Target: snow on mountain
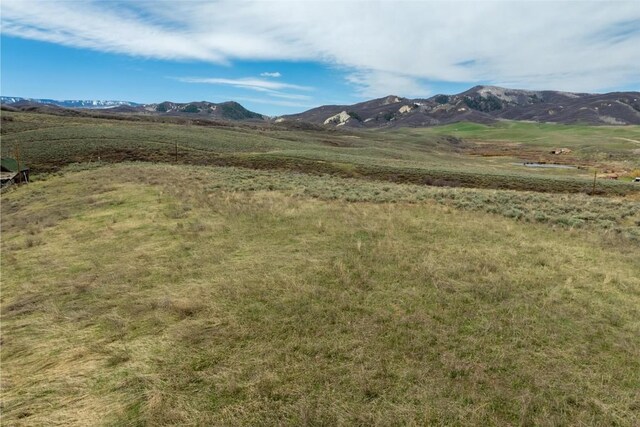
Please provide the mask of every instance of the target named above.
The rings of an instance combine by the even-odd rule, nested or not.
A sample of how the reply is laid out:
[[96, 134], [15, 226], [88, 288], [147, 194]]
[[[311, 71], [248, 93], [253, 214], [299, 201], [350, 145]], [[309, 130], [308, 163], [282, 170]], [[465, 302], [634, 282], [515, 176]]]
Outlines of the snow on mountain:
[[9, 105], [20, 102], [28, 102], [40, 104], [51, 105], [67, 108], [112, 108], [120, 106], [137, 106], [141, 104], [127, 101], [109, 100], [63, 100], [43, 99], [39, 99], [16, 97], [0, 96], [0, 103]]

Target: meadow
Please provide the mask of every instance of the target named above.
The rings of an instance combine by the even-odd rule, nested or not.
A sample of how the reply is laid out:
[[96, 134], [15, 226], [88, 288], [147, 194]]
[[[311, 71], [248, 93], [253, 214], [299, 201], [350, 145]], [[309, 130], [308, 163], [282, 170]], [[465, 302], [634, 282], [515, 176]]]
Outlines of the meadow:
[[584, 160], [612, 162], [619, 161], [633, 165], [630, 153], [640, 154], [640, 133], [637, 126], [602, 126], [572, 125], [553, 123], [533, 123], [506, 121], [491, 125], [486, 125], [470, 123], [460, 123], [443, 126], [415, 129], [406, 129], [402, 131], [408, 134], [425, 135], [449, 135], [486, 143], [493, 142], [501, 142], [501, 148], [509, 148], [515, 146], [521, 149], [531, 146], [548, 149], [565, 147], [573, 150], [573, 156]]
[[[66, 164], [95, 161], [115, 162], [129, 160], [240, 167], [259, 169], [295, 171], [313, 174], [441, 186], [506, 189], [547, 192], [569, 192], [582, 193], [592, 191], [593, 171], [618, 171], [621, 181], [599, 180], [596, 194], [622, 195], [640, 192], [639, 187], [628, 182], [640, 168], [637, 151], [640, 147], [633, 141], [640, 140], [640, 127], [587, 127], [569, 140], [575, 126], [568, 126], [569, 132], [558, 126], [521, 123], [494, 127], [489, 140], [481, 138], [485, 134], [482, 125], [460, 124], [465, 129], [474, 129], [476, 137], [467, 134], [458, 139], [452, 127], [385, 131], [363, 131], [307, 130], [275, 125], [216, 125], [212, 126], [57, 116], [38, 114], [4, 112], [2, 127], [2, 152], [8, 154], [18, 149], [35, 172], [55, 171]], [[525, 161], [557, 162], [575, 165], [575, 169], [533, 169], [522, 166]], [[574, 148], [570, 156], [554, 156], [549, 154], [549, 139], [562, 138], [562, 145]], [[584, 134], [591, 135], [589, 141], [602, 141], [597, 151], [584, 141]], [[494, 140], [501, 131], [510, 142]]]
[[[207, 126], [65, 117], [3, 112], [2, 132], [3, 154], [16, 145], [35, 172], [32, 183], [3, 190], [1, 197], [2, 424], [10, 425], [478, 425], [638, 425], [640, 421], [640, 221], [640, 196], [631, 182], [598, 182], [601, 194], [588, 194], [590, 170], [524, 171], [512, 164], [517, 157], [477, 155], [478, 147], [500, 147], [499, 136], [544, 158], [549, 144], [527, 143], [525, 136], [461, 135], [438, 128], [371, 132], [341, 132], [246, 126]], [[637, 165], [632, 141], [614, 140], [619, 154], [611, 158], [580, 147], [578, 131], [572, 157], [586, 166], [631, 169]], [[542, 126], [524, 125], [526, 133], [553, 133]], [[443, 177], [469, 177], [467, 189]], [[415, 182], [436, 173], [436, 187]], [[637, 139], [638, 128], [629, 127], [622, 138]], [[608, 134], [607, 128], [592, 128], [594, 140]], [[536, 182], [535, 191], [525, 191], [523, 182]]]

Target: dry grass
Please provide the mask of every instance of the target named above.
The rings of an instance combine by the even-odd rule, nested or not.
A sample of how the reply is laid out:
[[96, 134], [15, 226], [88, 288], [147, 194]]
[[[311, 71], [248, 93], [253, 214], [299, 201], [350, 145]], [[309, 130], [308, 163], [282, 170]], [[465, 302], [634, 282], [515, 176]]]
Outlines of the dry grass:
[[[285, 129], [279, 126], [256, 127], [239, 124], [209, 127], [181, 125], [142, 120], [109, 120], [84, 117], [66, 117], [26, 113], [7, 113], [13, 120], [2, 126], [2, 153], [11, 155], [14, 149], [19, 148], [24, 162], [30, 166], [33, 175], [58, 171], [66, 165], [79, 162], [109, 162], [138, 161], [217, 166], [232, 166], [262, 170], [273, 170], [401, 183], [453, 187], [505, 189], [554, 193], [592, 193], [592, 168], [620, 173], [639, 167], [638, 158], [633, 152], [637, 144], [627, 141], [639, 132], [639, 127], [556, 126], [509, 123], [491, 127], [469, 124], [422, 129], [395, 129], [391, 131], [353, 131]], [[574, 169], [535, 169], [522, 166], [522, 162], [545, 160], [551, 143], [562, 143], [574, 149], [571, 163], [581, 167]], [[624, 180], [600, 180], [595, 189], [596, 194], [618, 196], [640, 193], [640, 187]], [[481, 157], [473, 154], [476, 146], [486, 148], [487, 144], [499, 151], [512, 147], [500, 156]], [[454, 138], [451, 134], [464, 135], [465, 140]], [[487, 134], [492, 135], [491, 142], [486, 141]], [[582, 153], [581, 145], [590, 153]]]
[[[2, 422], [11, 425], [421, 425], [637, 425], [640, 420], [640, 268], [633, 239], [603, 240], [601, 229], [565, 230], [419, 200], [378, 203], [312, 199], [301, 190], [230, 189], [223, 174], [239, 177], [237, 170], [194, 169], [154, 165], [121, 165], [56, 176], [2, 195]], [[391, 193], [402, 194], [407, 188], [386, 183]], [[352, 180], [343, 182], [366, 195]], [[39, 219], [34, 226], [23, 218]]]

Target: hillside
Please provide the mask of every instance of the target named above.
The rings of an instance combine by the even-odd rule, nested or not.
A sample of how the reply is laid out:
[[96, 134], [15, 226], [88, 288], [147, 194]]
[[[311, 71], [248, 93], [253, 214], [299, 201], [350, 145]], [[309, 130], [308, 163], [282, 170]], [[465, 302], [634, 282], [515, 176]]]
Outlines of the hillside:
[[[201, 116], [214, 119], [241, 120], [254, 119], [264, 120], [263, 115], [247, 110], [243, 106], [236, 102], [231, 101], [218, 104], [204, 101], [188, 103], [177, 103], [166, 101], [158, 104], [147, 104], [125, 111], [134, 113], [191, 116]], [[114, 112], [120, 111], [115, 108]]]
[[461, 425], [638, 425], [640, 281], [637, 247], [606, 229], [566, 229], [470, 209], [470, 205], [516, 209], [520, 202], [546, 214], [600, 206], [607, 215], [623, 213], [630, 207], [600, 198], [470, 190], [440, 189], [276, 172], [229, 168], [133, 164], [70, 169], [2, 195], [2, 316], [3, 424], [20, 426], [49, 424], [72, 425]]
[[305, 121], [333, 126], [361, 127], [368, 128], [391, 127], [414, 127], [431, 126], [465, 121], [485, 124], [504, 119], [526, 121], [573, 124], [580, 123], [599, 125], [617, 125], [640, 124], [640, 92], [621, 92], [602, 94], [591, 94], [550, 91], [532, 91], [508, 89], [492, 86], [477, 86], [464, 92], [454, 95], [439, 95], [426, 99], [413, 99], [391, 96], [351, 105], [335, 105], [318, 107], [302, 113], [282, 117], [283, 119]]
[[[640, 165], [636, 152], [640, 147], [640, 128], [636, 126], [565, 126], [510, 122], [489, 126], [467, 124], [413, 129], [392, 129], [384, 132], [363, 130], [338, 131], [323, 127], [290, 127], [288, 123], [238, 122], [217, 123], [163, 116], [161, 120], [140, 120], [140, 116], [101, 118], [78, 116], [60, 116], [5, 111], [2, 115], [2, 153], [9, 156], [17, 147], [33, 173], [52, 172], [74, 162], [118, 162], [127, 160], [249, 167], [255, 169], [271, 169], [429, 185], [581, 193], [592, 191], [593, 172], [615, 173], [619, 180], [598, 180], [596, 191], [603, 194], [624, 194], [640, 192], [640, 186], [630, 183]], [[564, 168], [533, 168], [524, 166], [528, 161], [564, 165]], [[555, 155], [549, 152], [558, 147], [570, 149], [569, 154]]]

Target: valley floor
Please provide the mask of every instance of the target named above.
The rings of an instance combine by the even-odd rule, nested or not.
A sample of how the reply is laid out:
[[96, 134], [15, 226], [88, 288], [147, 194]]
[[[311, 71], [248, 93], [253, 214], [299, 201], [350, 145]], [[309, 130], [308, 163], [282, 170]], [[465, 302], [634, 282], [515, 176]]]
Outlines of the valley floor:
[[128, 163], [70, 169], [2, 194], [2, 423], [8, 425], [541, 425], [638, 425], [640, 419], [640, 265], [638, 258], [638, 200], [504, 191], [438, 188], [244, 169]]

